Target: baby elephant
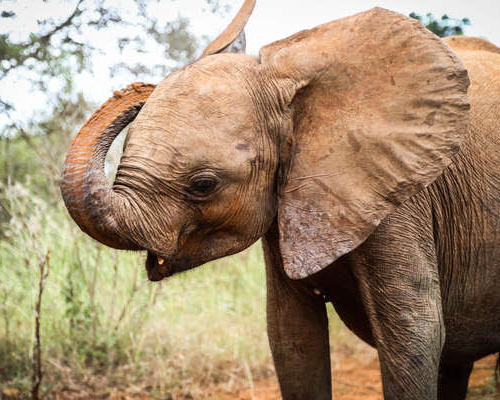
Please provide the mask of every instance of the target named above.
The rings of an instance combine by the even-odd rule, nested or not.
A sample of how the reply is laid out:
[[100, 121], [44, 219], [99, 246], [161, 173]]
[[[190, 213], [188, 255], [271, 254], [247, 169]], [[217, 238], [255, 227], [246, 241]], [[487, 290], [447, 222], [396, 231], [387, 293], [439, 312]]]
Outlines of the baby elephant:
[[[233, 41], [239, 40], [256, 1], [247, 0], [234, 21], [207, 49], [200, 59], [169, 76], [156, 87], [138, 82], [119, 92], [93, 114], [72, 142], [64, 167], [61, 188], [68, 211], [84, 232], [114, 249], [147, 250], [146, 270], [154, 281], [243, 250], [261, 237], [266, 260], [268, 333], [283, 399], [331, 399], [331, 381], [326, 303], [330, 300], [345, 323], [357, 336], [378, 349], [385, 399], [412, 400], [465, 399], [469, 375], [476, 359], [500, 351], [500, 49], [482, 39], [452, 38], [444, 42], [417, 22], [399, 14], [378, 8], [303, 31], [262, 48], [258, 57], [231, 53]], [[113, 138], [132, 121], [114, 184], [108, 185], [104, 171], [104, 158]]]

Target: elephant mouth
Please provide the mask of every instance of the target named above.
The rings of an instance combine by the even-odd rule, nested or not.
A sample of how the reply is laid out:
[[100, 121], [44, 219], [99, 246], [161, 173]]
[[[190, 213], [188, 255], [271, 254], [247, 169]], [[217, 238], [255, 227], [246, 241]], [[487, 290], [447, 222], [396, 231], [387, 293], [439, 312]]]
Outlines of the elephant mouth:
[[147, 252], [146, 265], [145, 263], [148, 279], [155, 282], [160, 281], [175, 274], [195, 267], [202, 263], [195, 263], [188, 257], [180, 257], [180, 259], [173, 257], [167, 257], [155, 254], [154, 252], [148, 250]]
[[147, 275], [149, 280], [154, 282], [159, 281], [174, 274], [176, 271], [172, 262], [164, 257], [156, 255], [156, 254], [150, 251], [147, 251], [146, 267]]

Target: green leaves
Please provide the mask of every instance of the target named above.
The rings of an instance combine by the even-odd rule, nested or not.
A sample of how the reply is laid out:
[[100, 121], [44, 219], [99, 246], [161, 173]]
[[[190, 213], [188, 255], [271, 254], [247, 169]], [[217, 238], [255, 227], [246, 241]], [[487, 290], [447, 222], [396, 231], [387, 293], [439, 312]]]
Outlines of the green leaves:
[[470, 19], [466, 17], [461, 19], [452, 18], [445, 14], [439, 19], [431, 13], [427, 13], [425, 16], [414, 13], [416, 12], [411, 12], [408, 16], [412, 18], [420, 21], [424, 26], [435, 34], [440, 37], [454, 36], [459, 35], [463, 35], [465, 26], [471, 25]]

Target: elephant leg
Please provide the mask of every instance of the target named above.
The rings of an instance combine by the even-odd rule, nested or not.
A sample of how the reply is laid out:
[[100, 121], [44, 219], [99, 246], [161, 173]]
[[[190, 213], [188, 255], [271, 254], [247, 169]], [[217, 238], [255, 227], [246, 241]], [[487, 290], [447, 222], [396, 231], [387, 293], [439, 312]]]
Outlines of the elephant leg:
[[440, 359], [445, 336], [442, 312], [439, 278], [433, 239], [431, 216], [421, 216], [424, 211], [417, 207], [411, 213], [395, 214], [386, 219], [364, 244], [349, 256], [360, 290], [363, 303], [366, 310], [379, 356], [385, 400], [436, 400]]
[[315, 294], [298, 281], [294, 281], [285, 276], [278, 244], [278, 234], [275, 224], [263, 239], [263, 245], [266, 263], [267, 285], [267, 314], [268, 336], [283, 399], [288, 400], [296, 399], [305, 400], [324, 400], [331, 399], [332, 394], [327, 313], [323, 298]]
[[439, 373], [438, 400], [466, 400], [468, 385], [470, 375], [473, 368], [473, 363], [462, 365], [453, 365], [441, 364]]

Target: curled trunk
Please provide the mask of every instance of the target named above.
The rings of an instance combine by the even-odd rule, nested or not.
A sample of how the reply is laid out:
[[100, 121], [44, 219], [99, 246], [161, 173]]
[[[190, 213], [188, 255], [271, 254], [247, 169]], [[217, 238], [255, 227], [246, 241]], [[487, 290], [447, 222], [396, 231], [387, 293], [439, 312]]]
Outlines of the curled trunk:
[[103, 244], [119, 249], [140, 249], [140, 247], [127, 237], [126, 232], [119, 228], [123, 225], [123, 220], [134, 214], [126, 212], [129, 204], [126, 198], [114, 192], [105, 175], [105, 161], [106, 155], [114, 139], [136, 116], [153, 90], [155, 85], [141, 83], [135, 83], [118, 92], [95, 112], [76, 135], [69, 149], [64, 167], [60, 186], [63, 198], [70, 215], [83, 231]]

